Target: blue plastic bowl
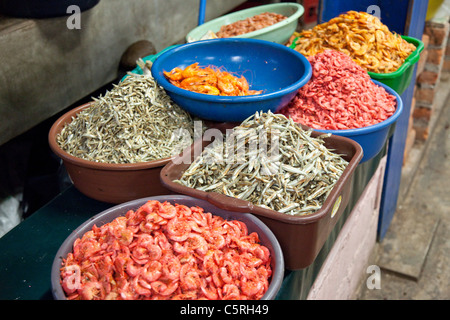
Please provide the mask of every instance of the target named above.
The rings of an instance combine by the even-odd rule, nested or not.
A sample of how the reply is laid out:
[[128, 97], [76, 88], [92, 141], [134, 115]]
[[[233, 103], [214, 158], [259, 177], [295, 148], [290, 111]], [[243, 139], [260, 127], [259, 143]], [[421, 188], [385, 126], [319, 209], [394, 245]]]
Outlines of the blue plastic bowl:
[[[151, 70], [154, 78], [166, 91], [173, 101], [190, 113], [202, 119], [220, 122], [238, 122], [242, 121], [259, 111], [268, 112], [269, 110], [275, 113], [287, 104], [294, 97], [298, 90], [308, 82], [312, 73], [311, 66], [308, 60], [301, 54], [283, 45], [263, 40], [252, 39], [228, 38], [205, 40], [181, 45], [167, 51], [159, 56], [154, 62]], [[263, 90], [263, 94], [247, 96], [217, 96], [192, 92], [173, 85], [165, 78], [163, 71], [170, 71], [176, 67], [184, 68], [197, 61], [201, 67], [211, 65], [223, 68], [227, 71], [239, 76], [243, 75], [249, 83], [251, 90]]]
[[329, 130], [313, 129], [316, 131], [347, 137], [359, 143], [363, 150], [363, 157], [360, 162], [361, 163], [369, 160], [376, 156], [382, 149], [388, 137], [391, 126], [394, 125], [401, 114], [403, 110], [403, 103], [401, 98], [396, 91], [395, 91], [388, 86], [376, 80], [371, 80], [376, 84], [384, 88], [391, 95], [395, 96], [397, 104], [396, 110], [393, 115], [384, 121], [370, 126], [355, 129], [339, 130]]

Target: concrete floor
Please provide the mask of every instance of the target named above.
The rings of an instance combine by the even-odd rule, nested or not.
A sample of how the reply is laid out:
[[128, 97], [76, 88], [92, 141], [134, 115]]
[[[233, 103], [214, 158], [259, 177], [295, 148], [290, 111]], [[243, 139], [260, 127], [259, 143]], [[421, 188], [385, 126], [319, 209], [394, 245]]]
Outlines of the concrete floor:
[[365, 276], [355, 297], [360, 300], [450, 300], [450, 163], [449, 159], [450, 147], [450, 77], [447, 73], [442, 77], [438, 96], [438, 100], [431, 124], [430, 136], [425, 143], [416, 143], [410, 158], [402, 171], [402, 181], [398, 207], [388, 231], [384, 239], [376, 245], [372, 264], [379, 266], [381, 271], [380, 289], [369, 289], [366, 283], [369, 274]]

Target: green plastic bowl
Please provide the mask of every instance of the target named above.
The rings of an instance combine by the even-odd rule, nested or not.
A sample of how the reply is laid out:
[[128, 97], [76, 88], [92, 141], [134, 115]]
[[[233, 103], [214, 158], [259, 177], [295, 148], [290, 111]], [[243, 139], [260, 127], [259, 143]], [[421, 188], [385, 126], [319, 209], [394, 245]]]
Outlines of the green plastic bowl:
[[414, 65], [417, 63], [420, 58], [420, 53], [424, 50], [424, 45], [422, 41], [415, 38], [403, 35], [402, 38], [406, 41], [416, 46], [416, 50], [411, 53], [406, 59], [404, 63], [396, 71], [389, 73], [380, 73], [368, 72], [369, 76], [373, 79], [378, 81], [388, 86], [394, 90], [400, 95], [404, 92], [409, 85], [411, 81], [414, 69]]
[[189, 32], [186, 37], [186, 41], [189, 42], [200, 40], [209, 30], [215, 33], [219, 31], [221, 26], [230, 24], [237, 21], [242, 20], [266, 12], [271, 12], [281, 14], [288, 17], [288, 18], [273, 25], [259, 30], [233, 37], [234, 38], [250, 38], [264, 40], [284, 44], [287, 42], [296, 29], [298, 22], [298, 20], [304, 12], [304, 8], [300, 4], [294, 3], [278, 3], [272, 4], [258, 6], [242, 10], [228, 14], [207, 22], [197, 27]]

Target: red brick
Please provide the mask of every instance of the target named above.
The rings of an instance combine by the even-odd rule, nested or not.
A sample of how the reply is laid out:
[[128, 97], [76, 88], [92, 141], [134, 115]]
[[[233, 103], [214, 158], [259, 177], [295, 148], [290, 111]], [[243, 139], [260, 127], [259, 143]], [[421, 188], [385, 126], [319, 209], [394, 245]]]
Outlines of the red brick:
[[416, 92], [415, 97], [418, 102], [422, 102], [432, 104], [434, 99], [435, 93], [436, 88], [417, 88]]
[[420, 58], [417, 64], [417, 68], [416, 75], [418, 76], [422, 73], [425, 68], [425, 65], [427, 61], [428, 55], [428, 50], [423, 50], [421, 54], [420, 53]]
[[437, 82], [439, 77], [439, 73], [426, 70], [425, 70], [418, 76], [417, 81], [419, 83], [423, 83], [435, 85]]
[[440, 64], [444, 56], [445, 49], [443, 48], [428, 48], [427, 50], [428, 52], [427, 63], [438, 65]]
[[415, 124], [414, 129], [416, 133], [415, 138], [420, 141], [425, 141], [428, 139], [429, 133], [429, 127], [417, 126]]
[[447, 36], [449, 25], [448, 23], [444, 23], [426, 22], [424, 33], [428, 35], [429, 37], [429, 45], [436, 46], [440, 46], [446, 43], [447, 39]]
[[413, 116], [414, 120], [422, 120], [428, 122], [429, 122], [433, 112], [432, 108], [421, 107], [417, 107], [413, 112]]
[[445, 59], [444, 61], [442, 70], [449, 71], [450, 71], [450, 60]]
[[428, 139], [429, 133], [430, 122], [424, 118], [415, 118], [414, 117], [413, 128], [416, 132], [416, 139], [420, 141], [423, 141]]
[[424, 50], [426, 50], [429, 44], [429, 37], [428, 35], [424, 33], [422, 36], [422, 41], [424, 45]]

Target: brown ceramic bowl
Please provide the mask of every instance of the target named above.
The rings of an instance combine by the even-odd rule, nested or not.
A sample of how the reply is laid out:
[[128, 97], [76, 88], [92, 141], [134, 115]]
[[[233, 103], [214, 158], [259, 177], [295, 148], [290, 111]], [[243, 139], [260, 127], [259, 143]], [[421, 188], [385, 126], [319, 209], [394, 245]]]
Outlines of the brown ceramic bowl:
[[61, 131], [65, 124], [70, 122], [73, 117], [82, 110], [88, 107], [92, 103], [87, 103], [71, 110], [66, 113], [57, 120], [50, 129], [48, 138], [50, 147], [54, 153], [61, 158], [74, 185], [80, 192], [91, 198], [104, 202], [117, 204], [132, 200], [150, 196], [172, 194], [169, 190], [162, 186], [160, 182], [160, 172], [163, 166], [167, 164], [173, 158], [167, 158], [153, 161], [130, 164], [113, 164], [99, 163], [86, 160], [73, 156], [61, 149], [56, 141], [56, 137]]

